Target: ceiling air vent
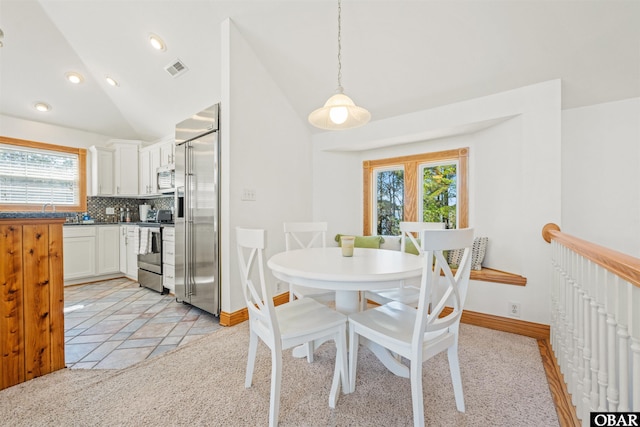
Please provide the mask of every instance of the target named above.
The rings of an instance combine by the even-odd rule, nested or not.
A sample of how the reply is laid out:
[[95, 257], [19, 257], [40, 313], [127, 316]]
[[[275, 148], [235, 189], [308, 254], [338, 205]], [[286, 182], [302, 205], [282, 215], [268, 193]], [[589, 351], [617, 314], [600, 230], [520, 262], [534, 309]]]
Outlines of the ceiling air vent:
[[176, 77], [185, 73], [188, 69], [186, 65], [181, 61], [181, 60], [177, 59], [176, 60], [167, 66], [166, 65], [165, 69], [171, 76]]

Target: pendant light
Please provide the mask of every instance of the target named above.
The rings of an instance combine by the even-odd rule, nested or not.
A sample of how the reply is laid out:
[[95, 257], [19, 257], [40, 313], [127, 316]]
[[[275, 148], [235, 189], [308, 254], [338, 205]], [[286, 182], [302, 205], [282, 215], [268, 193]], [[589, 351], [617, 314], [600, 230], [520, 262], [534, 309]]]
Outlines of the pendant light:
[[341, 1], [338, 0], [338, 72], [337, 76], [338, 86], [334, 95], [329, 98], [322, 108], [316, 110], [309, 114], [308, 119], [313, 126], [323, 129], [330, 130], [339, 130], [355, 128], [366, 124], [371, 119], [371, 114], [365, 109], [356, 105], [348, 96], [343, 93], [343, 88], [341, 84]]

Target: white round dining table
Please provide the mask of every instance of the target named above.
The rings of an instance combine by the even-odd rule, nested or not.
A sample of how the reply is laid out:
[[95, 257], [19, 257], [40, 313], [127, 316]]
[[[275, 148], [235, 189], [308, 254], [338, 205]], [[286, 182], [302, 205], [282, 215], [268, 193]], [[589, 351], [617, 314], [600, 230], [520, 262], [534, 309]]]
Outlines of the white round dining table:
[[361, 248], [355, 248], [352, 257], [342, 256], [341, 247], [329, 247], [327, 248], [311, 248], [295, 250], [279, 253], [271, 257], [267, 264], [275, 277], [285, 282], [322, 289], [336, 291], [336, 310], [345, 314], [349, 314], [359, 311], [359, 291], [383, 289], [399, 286], [402, 280], [420, 276], [422, 271], [421, 257], [411, 254], [392, 250]]
[[[359, 311], [359, 291], [383, 289], [399, 286], [403, 280], [418, 277], [422, 274], [422, 257], [398, 251], [366, 248], [355, 248], [352, 257], [344, 257], [339, 247], [309, 248], [289, 251], [276, 254], [269, 259], [267, 264], [275, 277], [286, 282], [322, 289], [336, 291], [335, 310], [347, 315]], [[397, 360], [388, 350], [362, 337], [360, 343], [368, 347], [385, 366], [396, 375], [409, 378], [409, 369]], [[293, 350], [294, 357], [306, 357], [306, 348], [302, 346]], [[315, 342], [315, 349], [323, 342]]]

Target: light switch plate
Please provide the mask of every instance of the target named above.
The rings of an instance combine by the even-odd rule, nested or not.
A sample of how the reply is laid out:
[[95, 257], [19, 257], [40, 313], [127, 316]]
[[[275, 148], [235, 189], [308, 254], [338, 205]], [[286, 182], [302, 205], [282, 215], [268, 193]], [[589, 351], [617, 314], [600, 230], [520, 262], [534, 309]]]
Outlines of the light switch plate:
[[243, 191], [241, 198], [242, 201], [256, 201], [256, 190], [254, 189], [250, 189], [244, 188]]

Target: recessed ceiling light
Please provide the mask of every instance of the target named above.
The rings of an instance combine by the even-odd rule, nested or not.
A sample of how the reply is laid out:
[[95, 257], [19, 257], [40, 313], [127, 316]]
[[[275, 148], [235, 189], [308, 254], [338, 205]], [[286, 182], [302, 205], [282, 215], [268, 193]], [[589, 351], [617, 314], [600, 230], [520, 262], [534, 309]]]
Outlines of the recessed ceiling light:
[[34, 105], [36, 109], [37, 110], [41, 112], [47, 112], [51, 110], [51, 106], [43, 102], [38, 102]]
[[68, 81], [74, 84], [78, 84], [83, 82], [84, 79], [82, 75], [78, 73], [74, 72], [69, 72], [65, 74], [65, 75]]
[[119, 84], [116, 80], [109, 76], [106, 76], [105, 79], [108, 84], [115, 87], [119, 86]]
[[149, 41], [152, 47], [157, 50], [164, 51], [166, 50], [166, 46], [163, 40], [158, 36], [154, 34], [150, 34], [149, 37]]

